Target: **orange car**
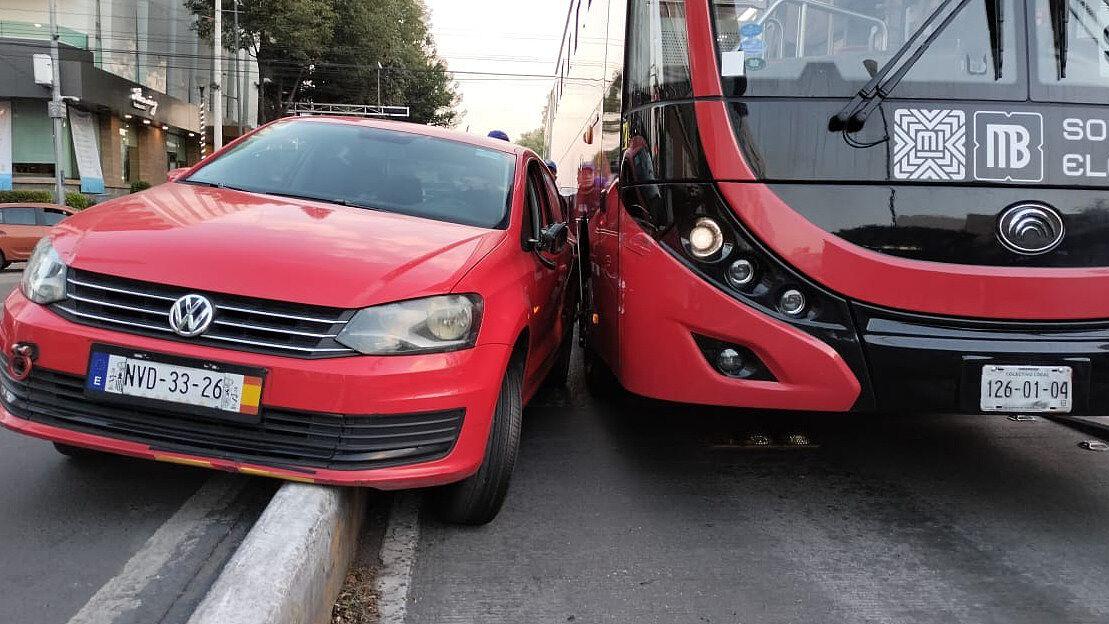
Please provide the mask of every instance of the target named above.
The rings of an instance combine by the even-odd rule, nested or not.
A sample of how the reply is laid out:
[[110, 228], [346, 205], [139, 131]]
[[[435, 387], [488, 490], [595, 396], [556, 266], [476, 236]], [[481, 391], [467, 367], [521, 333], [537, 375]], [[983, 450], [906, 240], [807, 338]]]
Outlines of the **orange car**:
[[44, 203], [0, 204], [0, 269], [5, 268], [12, 262], [27, 260], [39, 239], [46, 235], [51, 227], [75, 212], [66, 206]]

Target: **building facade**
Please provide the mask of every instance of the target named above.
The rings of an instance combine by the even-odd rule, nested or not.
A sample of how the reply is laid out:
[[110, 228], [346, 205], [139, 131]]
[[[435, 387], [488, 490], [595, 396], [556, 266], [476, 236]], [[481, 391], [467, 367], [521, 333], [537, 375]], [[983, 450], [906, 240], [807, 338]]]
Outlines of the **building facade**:
[[[57, 0], [60, 41], [61, 91], [68, 109], [63, 128], [64, 153], [61, 159], [69, 191], [79, 190], [100, 198], [127, 193], [135, 182], [161, 183], [170, 169], [197, 163], [212, 144], [211, 120], [213, 64], [212, 44], [200, 38], [194, 28], [195, 18], [180, 0]], [[47, 111], [52, 89], [36, 81], [35, 56], [51, 53], [47, 0], [0, 0], [0, 127], [0, 188], [52, 190], [55, 168], [51, 120]], [[224, 108], [224, 136], [230, 138], [253, 126], [257, 115], [257, 65], [252, 58], [225, 51], [221, 103]], [[10, 183], [2, 176], [6, 163], [10, 169]]]

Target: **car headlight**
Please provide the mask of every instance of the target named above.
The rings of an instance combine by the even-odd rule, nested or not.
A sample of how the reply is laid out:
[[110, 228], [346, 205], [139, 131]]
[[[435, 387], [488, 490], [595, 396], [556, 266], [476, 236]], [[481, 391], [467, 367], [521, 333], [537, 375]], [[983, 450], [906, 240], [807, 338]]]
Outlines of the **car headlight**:
[[437, 296], [381, 305], [359, 310], [336, 337], [338, 342], [367, 355], [399, 355], [453, 351], [472, 347], [476, 340], [482, 312], [482, 300], [477, 294]]
[[43, 238], [36, 246], [28, 261], [21, 280], [21, 291], [31, 301], [42, 304], [48, 304], [63, 300], [65, 296], [66, 282], [66, 265], [61, 261], [60, 257], [48, 238]]

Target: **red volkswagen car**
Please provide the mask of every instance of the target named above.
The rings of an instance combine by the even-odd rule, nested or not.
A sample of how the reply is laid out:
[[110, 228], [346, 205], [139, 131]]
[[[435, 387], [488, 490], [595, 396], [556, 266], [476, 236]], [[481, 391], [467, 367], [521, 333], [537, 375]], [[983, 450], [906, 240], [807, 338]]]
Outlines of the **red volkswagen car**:
[[536, 154], [512, 144], [414, 125], [345, 118], [301, 118], [278, 121], [244, 137], [165, 185], [82, 212], [56, 227], [34, 250], [20, 287], [6, 301], [0, 336], [4, 358], [1, 423], [11, 430], [52, 441], [66, 454], [101, 451], [299, 481], [390, 489], [437, 487], [436, 504], [447, 520], [475, 524], [490, 521], [501, 507], [517, 452], [522, 407], [543, 382], [566, 379], [575, 289], [568, 288], [574, 253], [553, 178]]

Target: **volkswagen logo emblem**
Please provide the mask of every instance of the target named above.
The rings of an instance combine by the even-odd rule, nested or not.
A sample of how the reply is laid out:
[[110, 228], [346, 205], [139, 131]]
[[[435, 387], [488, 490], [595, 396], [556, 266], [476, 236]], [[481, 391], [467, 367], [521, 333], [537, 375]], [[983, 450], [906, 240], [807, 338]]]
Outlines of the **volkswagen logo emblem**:
[[171, 308], [169, 315], [169, 323], [172, 330], [177, 334], [184, 337], [194, 337], [206, 331], [212, 322], [214, 313], [213, 305], [206, 297], [195, 294], [188, 294], [178, 299]]
[[1000, 216], [998, 223], [998, 240], [1009, 250], [1024, 255], [1039, 255], [1052, 251], [1062, 242], [1065, 232], [1062, 216], [1054, 209], [1046, 205], [1037, 203], [1022, 203], [1007, 208]]

